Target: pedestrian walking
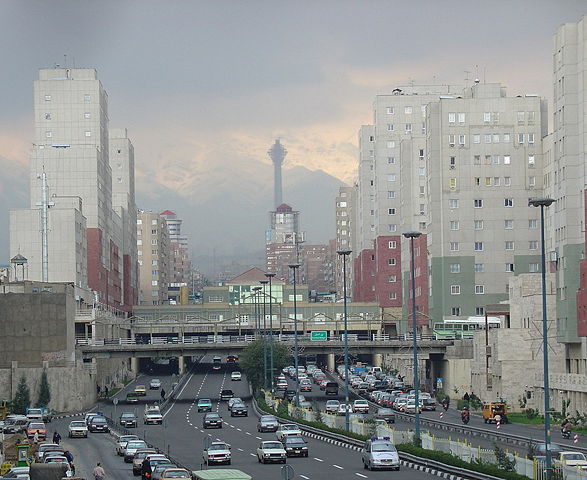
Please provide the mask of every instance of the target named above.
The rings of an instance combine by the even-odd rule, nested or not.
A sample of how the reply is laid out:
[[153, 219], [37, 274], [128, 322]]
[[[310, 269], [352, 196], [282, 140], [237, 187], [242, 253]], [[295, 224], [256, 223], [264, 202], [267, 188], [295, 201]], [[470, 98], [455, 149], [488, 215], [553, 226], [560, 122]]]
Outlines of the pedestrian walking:
[[161, 389], [161, 393], [160, 391], [161, 399], [164, 400], [165, 400], [165, 397], [166, 393], [164, 389], [162, 387]]
[[33, 438], [33, 442], [34, 444], [38, 444], [39, 442], [39, 435], [38, 431], [35, 431]]
[[97, 462], [97, 464], [93, 471], [93, 475], [95, 480], [103, 480], [105, 476], [105, 472], [100, 462]]
[[98, 398], [100, 397], [101, 393], [101, 389], [100, 385], [97, 384], [96, 387], [97, 394]]
[[53, 443], [59, 445], [61, 440], [61, 436], [56, 430], [53, 435]]
[[148, 458], [145, 458], [142, 463], [141, 468], [141, 472], [142, 480], [150, 480], [152, 473], [152, 468], [150, 462]]
[[105, 397], [107, 398], [109, 395], [109, 391], [108, 386], [103, 387], [105, 388]]

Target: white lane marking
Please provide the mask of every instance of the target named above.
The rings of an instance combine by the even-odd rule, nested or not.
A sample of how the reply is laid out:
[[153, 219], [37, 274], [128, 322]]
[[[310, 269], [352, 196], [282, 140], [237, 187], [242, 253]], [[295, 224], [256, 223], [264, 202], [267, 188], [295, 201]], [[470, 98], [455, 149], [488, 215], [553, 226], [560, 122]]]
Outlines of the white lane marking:
[[262, 440], [262, 437], [256, 436], [256, 439], [261, 440]]
[[304, 479], [306, 480], [310, 480], [308, 479], [310, 478], [304, 475], [300, 474], [299, 476]]
[[249, 432], [245, 432], [247, 433], [245, 434], [250, 436], [252, 434]]
[[332, 466], [341, 470], [344, 468], [335, 464], [332, 465]]
[[237, 428], [238, 431], [242, 431], [242, 429], [241, 428]]
[[325, 461], [319, 458], [314, 457], [314, 460], [321, 462]]
[[252, 453], [249, 454], [252, 456], [256, 456], [256, 454]]
[[176, 399], [180, 399], [179, 398], [189, 383], [192, 378], [194, 374], [193, 371], [190, 375], [190, 376], [181, 390], [178, 394], [176, 398], [171, 405], [167, 411], [163, 414], [163, 418], [165, 418], [175, 405], [176, 401]]
[[230, 425], [231, 428], [235, 428], [235, 426], [234, 425]]
[[360, 473], [355, 473], [355, 475], [356, 475], [363, 478], [368, 478], [367, 476]]
[[240, 450], [241, 452], [244, 451], [243, 449], [239, 448], [237, 448], [239, 452]]

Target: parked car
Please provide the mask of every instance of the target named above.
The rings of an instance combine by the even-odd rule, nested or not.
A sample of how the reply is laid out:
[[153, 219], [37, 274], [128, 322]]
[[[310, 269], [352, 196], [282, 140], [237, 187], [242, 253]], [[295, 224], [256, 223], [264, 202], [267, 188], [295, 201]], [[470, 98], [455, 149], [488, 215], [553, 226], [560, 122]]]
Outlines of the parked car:
[[182, 468], [166, 468], [162, 473], [159, 478], [159, 480], [165, 480], [186, 479], [192, 479], [191, 473], [187, 470]]
[[277, 441], [262, 441], [257, 449], [257, 458], [260, 463], [270, 463], [268, 462], [286, 463], [287, 454], [281, 442]]
[[276, 417], [272, 415], [262, 415], [259, 419], [257, 424], [257, 428], [258, 432], [274, 432], [278, 430], [279, 424]]
[[[146, 442], [142, 440], [129, 440], [124, 450], [124, 460], [127, 464], [133, 462], [139, 452], [144, 452], [146, 456], [146, 454], [150, 452], [156, 452], [156, 450], [148, 448]], [[144, 457], [144, 455], [141, 459], [141, 462]]]
[[77, 420], [75, 421], [71, 421], [68, 428], [68, 438], [78, 438], [80, 437], [87, 438], [88, 434], [88, 430], [87, 426], [85, 422], [81, 420]]
[[[128, 461], [133, 463], [133, 475], [140, 475], [141, 471], [142, 464], [144, 459], [149, 455], [157, 453], [156, 449], [150, 448], [144, 447], [135, 451]], [[127, 460], [127, 454], [125, 450], [125, 463]], [[133, 443], [132, 441], [128, 444]]]
[[219, 442], [212, 442], [208, 447], [203, 450], [203, 460], [206, 465], [217, 464], [222, 464], [231, 465], [231, 450], [229, 445], [224, 442]]

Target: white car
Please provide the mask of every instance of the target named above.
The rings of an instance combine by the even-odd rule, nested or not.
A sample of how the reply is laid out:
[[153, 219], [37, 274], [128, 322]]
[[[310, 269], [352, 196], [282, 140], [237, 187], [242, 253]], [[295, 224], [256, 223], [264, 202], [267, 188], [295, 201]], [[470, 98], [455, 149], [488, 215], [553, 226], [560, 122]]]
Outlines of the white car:
[[336, 414], [337, 414], [340, 403], [340, 401], [338, 400], [328, 400], [326, 403], [325, 409], [327, 413]]
[[276, 386], [277, 390], [283, 391], [287, 390], [288, 384], [287, 380], [283, 379], [284, 380], [278, 380]]
[[212, 442], [208, 447], [204, 449], [203, 454], [203, 460], [205, 464], [209, 466], [214, 463], [218, 464], [222, 464], [231, 465], [231, 453], [230, 446], [224, 442]]
[[352, 407], [353, 406], [342, 403], [338, 406], [337, 415], [346, 415], [346, 412], [352, 413]]
[[68, 429], [68, 437], [71, 438], [77, 437], [88, 438], [88, 429], [84, 420], [80, 420], [70, 422]]
[[161, 387], [161, 383], [160, 379], [153, 379], [150, 381], [149, 388], [150, 389], [160, 389]]
[[235, 371], [231, 373], [231, 381], [240, 381], [242, 380], [242, 376], [241, 372]]
[[369, 405], [367, 401], [358, 399], [353, 402], [353, 412], [358, 413], [369, 413]]
[[123, 435], [118, 438], [116, 446], [116, 451], [119, 456], [123, 456], [126, 448], [129, 441], [135, 441], [140, 439], [137, 435]]
[[228, 400], [228, 410], [230, 411], [233, 405], [236, 404], [240, 403], [244, 403], [244, 401], [239, 397], [234, 397]]
[[158, 407], [146, 407], [144, 415], [144, 424], [163, 424], [163, 417]]
[[272, 462], [283, 463], [285, 464], [287, 460], [287, 455], [285, 450], [281, 442], [273, 440], [275, 441], [262, 441], [257, 449], [257, 458], [260, 463], [268, 463]]
[[276, 433], [277, 438], [281, 443], [284, 437], [288, 436], [297, 435], [302, 435], [300, 428], [295, 424], [281, 424]]

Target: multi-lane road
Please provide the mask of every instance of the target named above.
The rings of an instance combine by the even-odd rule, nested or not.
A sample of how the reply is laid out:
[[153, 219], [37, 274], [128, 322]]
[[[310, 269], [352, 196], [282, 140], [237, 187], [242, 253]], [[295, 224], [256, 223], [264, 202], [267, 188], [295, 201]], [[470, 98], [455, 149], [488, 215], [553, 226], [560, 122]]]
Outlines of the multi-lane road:
[[[166, 411], [163, 425], [142, 425], [142, 411], [144, 404], [124, 406], [123, 399], [136, 383], [131, 384], [117, 396], [122, 400], [116, 407], [116, 416], [125, 411], [137, 411], [140, 423], [135, 430], [137, 434], [164, 451], [191, 470], [200, 469], [205, 438], [209, 437], [227, 442], [232, 446], [232, 467], [246, 472], [256, 478], [279, 478], [281, 465], [260, 464], [256, 457], [257, 446], [263, 440], [275, 440], [275, 433], [257, 433], [257, 418], [251, 407], [249, 386], [244, 377], [242, 381], [231, 381], [229, 372], [212, 370], [211, 365], [202, 364], [191, 373]], [[307, 437], [309, 458], [288, 458], [287, 463], [294, 468], [295, 478], [308, 479], [321, 479], [328, 475], [335, 475], [338, 480], [382, 477], [390, 474], [377, 471], [367, 471], [363, 469], [359, 452]], [[77, 473], [86, 478], [91, 478], [91, 471], [97, 461], [101, 461], [110, 479], [132, 479], [131, 466], [115, 455], [115, 443], [112, 436], [105, 434], [90, 434], [88, 439], [66, 439], [66, 430], [70, 419], [59, 419], [52, 422], [52, 428], [58, 428], [64, 438], [63, 444], [74, 453]], [[224, 422], [223, 429], [209, 430], [202, 429], [202, 413], [198, 413], [196, 408], [197, 398], [211, 398], [214, 410], [222, 415]], [[249, 417], [230, 417], [226, 402], [219, 401], [220, 391], [224, 388], [231, 388], [237, 396], [245, 399], [249, 409]], [[429, 479], [430, 475], [403, 467], [402, 478], [417, 480]], [[97, 408], [113, 419], [115, 406], [111, 404], [103, 404]], [[159, 390], [148, 390], [144, 402], [151, 403], [159, 398]], [[159, 376], [166, 391], [170, 391], [172, 378]], [[148, 385], [152, 376], [141, 376], [137, 383]]]

